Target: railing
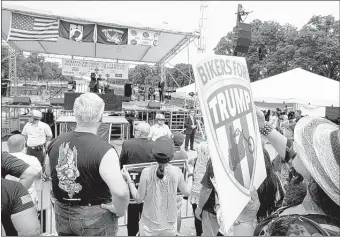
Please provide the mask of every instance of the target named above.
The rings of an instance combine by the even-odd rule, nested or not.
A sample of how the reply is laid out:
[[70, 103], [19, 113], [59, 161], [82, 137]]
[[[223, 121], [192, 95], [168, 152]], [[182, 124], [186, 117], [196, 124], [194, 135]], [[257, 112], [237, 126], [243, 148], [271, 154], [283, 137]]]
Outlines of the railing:
[[48, 109], [51, 108], [54, 115], [54, 119], [58, 117], [60, 112], [63, 108], [60, 106], [50, 106], [46, 105], [36, 106], [14, 105], [2, 105], [1, 118], [1, 122], [2, 136], [12, 134], [10, 133], [16, 130], [22, 131], [22, 130], [24, 126], [27, 122], [30, 117], [29, 113], [33, 110], [38, 110], [42, 112], [47, 112]]
[[[40, 212], [43, 213], [41, 217], [41, 232], [43, 236], [55, 236], [57, 235], [55, 227], [56, 223], [55, 222], [55, 217], [53, 205], [54, 201], [52, 197], [51, 196], [51, 183], [49, 180], [48, 182], [44, 182], [40, 185], [42, 192], [40, 196], [39, 203], [40, 206], [39, 209], [44, 211]], [[194, 216], [193, 211], [189, 211], [192, 210], [191, 205], [189, 201], [183, 199], [182, 202], [182, 206], [184, 201], [185, 205], [185, 213], [181, 212], [181, 218], [184, 219], [193, 218]], [[127, 225], [127, 213], [121, 218], [119, 218], [118, 225], [120, 228], [128, 226]]]
[[[36, 106], [14, 105], [2, 105], [1, 123], [2, 131], [2, 135], [9, 135], [13, 131], [17, 130], [21, 131], [23, 127], [29, 118], [29, 113], [33, 110], [38, 110], [42, 112], [47, 112], [48, 109], [51, 108], [54, 115], [54, 121], [60, 116], [73, 116], [74, 114], [72, 110], [65, 110], [60, 106], [54, 106], [44, 105]], [[136, 116], [135, 121], [145, 121], [151, 125], [155, 124], [155, 117], [157, 113], [162, 112], [165, 116], [165, 122], [169, 127], [172, 132], [182, 132], [185, 128], [185, 117], [188, 116], [188, 112], [166, 111], [161, 111], [153, 109], [146, 109], [134, 111]], [[118, 115], [123, 116], [129, 111], [124, 109], [120, 112], [114, 112]], [[201, 115], [197, 115], [196, 118], [201, 121], [202, 118]], [[111, 111], [105, 111], [104, 114], [111, 114]], [[204, 135], [204, 127], [202, 122], [201, 124], [203, 133]]]

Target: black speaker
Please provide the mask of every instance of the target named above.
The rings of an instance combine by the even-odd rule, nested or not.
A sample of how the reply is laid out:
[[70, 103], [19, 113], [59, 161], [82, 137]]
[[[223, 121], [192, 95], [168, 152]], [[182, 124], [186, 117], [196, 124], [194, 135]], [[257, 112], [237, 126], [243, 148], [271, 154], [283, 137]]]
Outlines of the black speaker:
[[31, 101], [30, 97], [14, 97], [13, 100], [12, 104], [15, 105], [31, 105]]
[[160, 110], [161, 106], [161, 103], [159, 102], [154, 101], [150, 101], [148, 104], [147, 108], [150, 109], [155, 109]]
[[124, 86], [124, 96], [127, 97], [131, 97], [132, 93], [132, 84], [130, 83], [126, 83]]
[[64, 98], [51, 98], [50, 101], [50, 105], [53, 106], [64, 106]]
[[[105, 104], [105, 106], [104, 110], [107, 111], [122, 111], [122, 105], [123, 99], [124, 97], [119, 95], [115, 95], [112, 93], [108, 93], [106, 94], [96, 94], [101, 98], [102, 98]], [[83, 94], [84, 93], [65, 93], [65, 102], [64, 109], [67, 110], [73, 110], [74, 103], [76, 98]]]
[[130, 102], [130, 97], [128, 97], [124, 96], [122, 100], [124, 102]]
[[84, 93], [73, 93], [65, 92], [64, 95], [64, 109], [67, 110], [73, 110], [74, 103], [75, 99], [79, 97], [79, 96]]
[[243, 23], [239, 23], [239, 25], [238, 27], [234, 27], [235, 38], [235, 51], [237, 52], [246, 53], [248, 52], [251, 41], [251, 25], [249, 24]]

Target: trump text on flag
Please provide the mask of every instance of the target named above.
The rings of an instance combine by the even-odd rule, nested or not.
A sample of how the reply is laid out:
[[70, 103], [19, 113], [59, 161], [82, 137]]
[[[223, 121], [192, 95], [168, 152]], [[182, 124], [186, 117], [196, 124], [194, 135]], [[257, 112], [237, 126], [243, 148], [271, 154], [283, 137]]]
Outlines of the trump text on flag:
[[226, 231], [230, 228], [250, 199], [250, 189], [254, 184], [256, 188], [262, 183], [266, 176], [263, 154], [260, 135], [257, 126], [257, 121], [254, 103], [252, 96], [248, 71], [245, 58], [217, 55], [202, 54], [195, 58], [193, 66], [198, 95], [203, 118], [205, 122], [205, 127], [216, 183], [216, 187], [219, 198], [224, 228]]

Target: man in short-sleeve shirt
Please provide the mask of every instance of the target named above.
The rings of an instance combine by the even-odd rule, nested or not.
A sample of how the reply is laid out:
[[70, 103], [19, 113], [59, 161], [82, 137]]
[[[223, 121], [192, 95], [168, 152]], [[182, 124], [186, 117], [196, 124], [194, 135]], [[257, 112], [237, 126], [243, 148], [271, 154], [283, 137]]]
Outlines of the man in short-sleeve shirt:
[[206, 172], [201, 182], [202, 186], [202, 190], [201, 188], [199, 203], [195, 213], [196, 217], [202, 219], [203, 236], [216, 236], [219, 230], [219, 226], [215, 210], [215, 189], [213, 184], [210, 179], [214, 177], [214, 174], [211, 159], [210, 159], [207, 164]]
[[48, 141], [52, 138], [52, 133], [51, 129], [48, 124], [45, 123], [39, 120], [43, 119], [42, 118], [42, 114], [40, 111], [34, 110], [32, 112], [32, 116], [31, 121], [26, 124], [23, 129], [22, 134], [22, 135], [26, 136], [27, 144], [27, 155], [31, 155], [37, 157], [43, 167], [44, 163], [45, 149]]
[[31, 197], [28, 192], [23, 185], [17, 182], [11, 180], [1, 179], [1, 221], [7, 236], [30, 235], [40, 235], [40, 229], [39, 222], [36, 210], [32, 201]]
[[2, 152], [1, 159], [1, 177], [4, 178], [8, 175], [11, 175], [16, 177], [20, 177], [29, 166], [28, 164], [23, 161], [12, 155], [7, 152]]
[[32, 184], [36, 176], [39, 174], [40, 170], [36, 169], [25, 162], [12, 155], [7, 152], [2, 152], [1, 159], [1, 177], [4, 178], [8, 175], [11, 175], [15, 177], [20, 178], [20, 183], [24, 185], [28, 189]]

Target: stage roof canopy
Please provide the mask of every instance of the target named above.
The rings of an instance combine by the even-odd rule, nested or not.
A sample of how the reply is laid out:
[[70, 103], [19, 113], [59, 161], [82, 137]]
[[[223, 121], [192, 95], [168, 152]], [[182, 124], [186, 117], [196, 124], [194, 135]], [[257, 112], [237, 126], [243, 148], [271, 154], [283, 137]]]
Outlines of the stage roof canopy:
[[160, 32], [159, 39], [159, 44], [157, 47], [128, 45], [109, 45], [97, 43], [93, 43], [77, 42], [59, 37], [57, 42], [33, 41], [10, 41], [13, 46], [19, 50], [23, 51], [59, 55], [67, 55], [83, 57], [108, 59], [129, 61], [149, 63], [155, 63], [162, 64], [168, 60], [172, 56], [187, 46], [193, 39], [197, 38], [199, 34], [196, 32], [183, 32], [136, 26], [120, 25], [110, 22], [97, 22], [86, 19], [82, 19], [53, 15], [39, 11], [16, 6], [10, 6], [3, 4], [2, 9], [2, 36], [6, 41], [8, 36], [11, 22], [11, 12], [26, 14], [43, 17], [55, 17], [62, 20], [86, 24], [95, 23], [107, 26], [126, 28], [133, 28], [143, 30], [155, 31]]

